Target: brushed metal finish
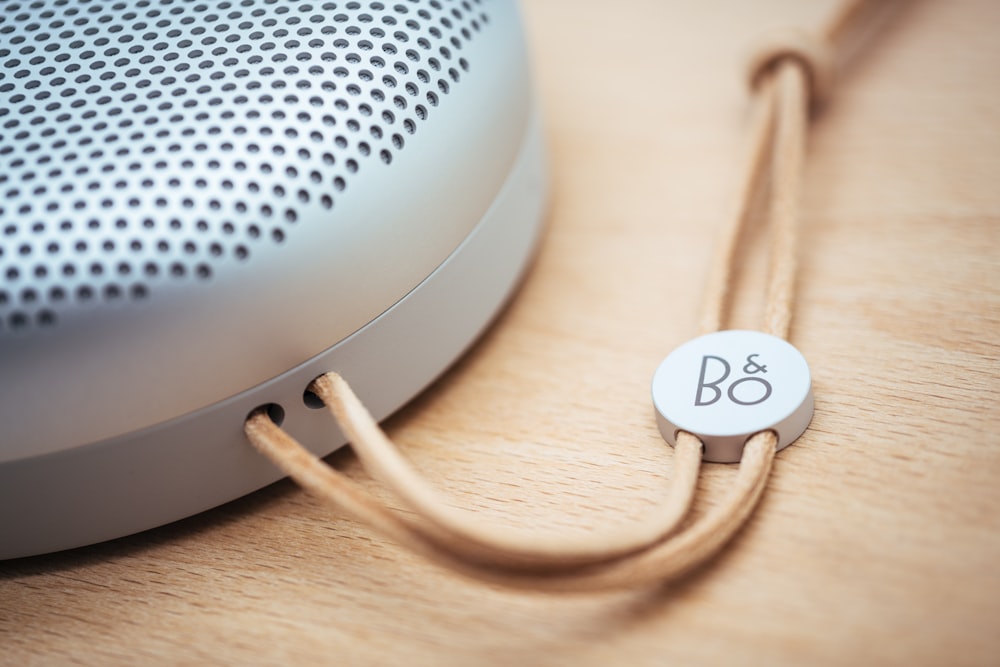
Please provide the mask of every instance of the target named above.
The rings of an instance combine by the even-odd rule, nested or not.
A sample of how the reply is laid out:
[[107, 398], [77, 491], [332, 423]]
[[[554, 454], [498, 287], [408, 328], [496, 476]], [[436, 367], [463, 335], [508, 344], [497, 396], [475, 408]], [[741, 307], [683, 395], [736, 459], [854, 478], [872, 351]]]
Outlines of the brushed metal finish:
[[0, 304], [0, 421], [5, 427], [0, 462], [96, 442], [178, 417], [275, 377], [358, 330], [414, 288], [460, 244], [491, 205], [516, 156], [529, 116], [528, 75], [516, 7], [513, 2], [284, 3], [135, 2], [112, 3], [19, 3], [19, 11], [0, 11], [0, 108], [0, 179], [0, 275], [4, 276]]
[[385, 417], [428, 384], [474, 340], [505, 301], [529, 260], [539, 232], [546, 194], [543, 148], [516, 3], [511, 0], [364, 2], [141, 0], [102, 2], [0, 0], [0, 536], [0, 559], [80, 546], [173, 521], [250, 492], [282, 476], [248, 448], [241, 431], [243, 418], [256, 405], [275, 402], [285, 408], [287, 428], [320, 455], [344, 444], [327, 417], [303, 403], [303, 391], [312, 377], [334, 369], [347, 376], [379, 417]]

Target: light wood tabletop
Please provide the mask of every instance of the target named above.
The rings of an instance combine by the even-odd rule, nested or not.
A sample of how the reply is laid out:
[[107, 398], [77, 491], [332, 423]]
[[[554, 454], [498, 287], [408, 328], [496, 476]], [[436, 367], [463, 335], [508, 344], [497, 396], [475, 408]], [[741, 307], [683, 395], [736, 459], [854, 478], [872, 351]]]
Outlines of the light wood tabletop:
[[[202, 515], [130, 538], [60, 554], [0, 563], [0, 664], [122, 664], [693, 665], [1000, 665], [1000, 91], [1000, 4], [992, 0], [904, 3], [839, 80], [835, 95], [811, 126], [802, 207], [801, 260], [791, 339], [811, 363], [816, 414], [805, 436], [778, 455], [770, 485], [754, 518], [722, 553], [696, 572], [666, 586], [596, 595], [561, 595], [510, 591], [462, 578], [421, 560], [315, 501], [288, 480]], [[547, 228], [535, 263], [512, 302], [481, 341], [433, 387], [385, 424], [411, 460], [459, 505], [481, 511], [484, 521], [580, 533], [633, 522], [650, 510], [671, 478], [672, 453], [657, 431], [649, 398], [650, 375], [666, 353], [695, 334], [706, 273], [734, 183], [747, 118], [742, 66], [748, 45], [770, 26], [817, 26], [833, 3], [781, 0], [700, 2], [528, 0], [524, 8], [550, 149], [552, 189]], [[741, 276], [732, 326], [758, 327], [764, 262], [752, 246]], [[719, 501], [736, 474], [733, 465], [708, 464], [700, 484], [695, 517]], [[376, 492], [349, 452], [327, 459]]]

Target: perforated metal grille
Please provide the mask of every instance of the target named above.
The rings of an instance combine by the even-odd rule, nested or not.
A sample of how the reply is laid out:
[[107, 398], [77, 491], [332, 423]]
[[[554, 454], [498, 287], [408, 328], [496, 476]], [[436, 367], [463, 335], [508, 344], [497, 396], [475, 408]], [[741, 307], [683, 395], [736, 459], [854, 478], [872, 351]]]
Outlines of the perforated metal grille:
[[[194, 0], [51, 0], [28, 2], [0, 0], [0, 337], [58, 323], [62, 309], [112, 301], [150, 298], [163, 281], [210, 280], [222, 261], [248, 261], [261, 243], [281, 244], [306, 217], [335, 225], [334, 206], [357, 172], [374, 159], [388, 164], [470, 69], [462, 48], [490, 23], [482, 1], [328, 2], [273, 0], [202, 2]], [[320, 209], [331, 215], [307, 215]]]

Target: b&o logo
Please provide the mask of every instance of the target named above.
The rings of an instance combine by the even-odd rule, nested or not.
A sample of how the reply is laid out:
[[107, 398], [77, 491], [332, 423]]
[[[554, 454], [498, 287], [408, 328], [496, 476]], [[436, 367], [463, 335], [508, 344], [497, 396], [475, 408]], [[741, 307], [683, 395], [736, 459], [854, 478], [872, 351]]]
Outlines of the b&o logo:
[[772, 385], [760, 375], [767, 374], [767, 366], [754, 360], [759, 354], [750, 354], [742, 367], [743, 376], [728, 383], [732, 369], [730, 363], [723, 357], [712, 355], [703, 355], [694, 403], [695, 407], [708, 406], [716, 403], [725, 396], [730, 402], [743, 406], [751, 406], [761, 404], [772, 395]]

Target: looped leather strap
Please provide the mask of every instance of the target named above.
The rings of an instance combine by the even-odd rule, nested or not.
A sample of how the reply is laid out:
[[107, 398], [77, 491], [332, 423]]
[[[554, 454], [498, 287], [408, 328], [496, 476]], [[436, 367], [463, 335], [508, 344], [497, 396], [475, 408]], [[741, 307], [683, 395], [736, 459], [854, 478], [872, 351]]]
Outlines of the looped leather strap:
[[765, 35], [753, 50], [748, 60], [747, 69], [748, 82], [751, 90], [756, 91], [768, 75], [772, 74], [779, 63], [785, 60], [793, 60], [803, 67], [807, 75], [810, 104], [815, 107], [829, 98], [833, 83], [833, 72], [831, 50], [826, 42], [801, 29], [795, 28], [784, 28]]
[[[332, 372], [316, 380], [310, 388], [326, 403], [366, 469], [392, 491], [409, 512], [397, 512], [322, 462], [271, 421], [265, 408], [250, 414], [243, 428], [252, 445], [308, 490], [412, 550], [469, 576], [510, 586], [543, 590], [590, 591], [653, 584], [681, 575], [707, 560], [726, 544], [752, 514], [766, 487], [777, 447], [777, 437], [771, 429], [758, 432], [745, 443], [739, 469], [726, 498], [697, 520], [684, 523], [697, 485], [702, 443], [691, 433], [678, 433], [673, 484], [654, 516], [636, 528], [593, 535], [562, 536], [485, 525], [468, 511], [457, 509], [438, 495], [403, 457], [341, 377]], [[757, 110], [740, 184], [714, 264], [704, 304], [703, 330], [718, 330], [725, 319], [738, 244], [757, 194], [769, 186], [772, 230], [771, 268], [763, 327], [770, 334], [784, 338], [788, 335], [794, 292], [797, 204], [804, 151], [808, 101], [817, 102], [830, 92], [830, 59], [825, 42], [798, 31], [787, 31], [764, 41], [749, 63]], [[834, 19], [820, 33], [832, 45], [871, 0], [843, 0]]]

